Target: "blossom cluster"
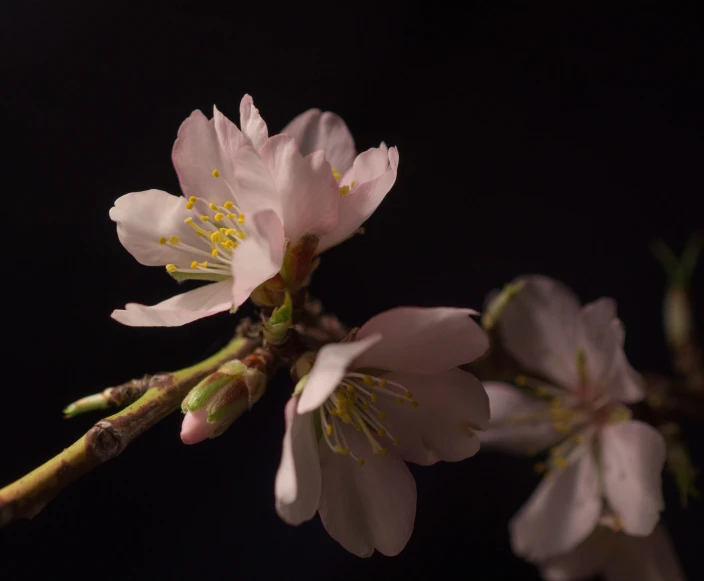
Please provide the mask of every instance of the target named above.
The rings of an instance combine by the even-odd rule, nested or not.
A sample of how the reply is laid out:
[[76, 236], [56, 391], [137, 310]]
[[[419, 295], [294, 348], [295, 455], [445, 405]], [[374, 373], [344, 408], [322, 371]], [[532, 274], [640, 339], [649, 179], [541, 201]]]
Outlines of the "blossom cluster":
[[[423, 465], [468, 459], [484, 447], [545, 456], [534, 467], [545, 476], [540, 485], [509, 525], [514, 552], [536, 563], [546, 579], [582, 579], [601, 572], [611, 579], [681, 579], [659, 519], [663, 506], [660, 480], [667, 447], [659, 431], [633, 417], [629, 405], [644, 399], [642, 377], [630, 366], [623, 351], [624, 331], [613, 300], [602, 299], [584, 306], [562, 283], [538, 275], [519, 278], [487, 302], [483, 328], [472, 318], [479, 314], [469, 309], [398, 307], [377, 315], [339, 342], [331, 341], [297, 355], [294, 368], [297, 383], [283, 413], [286, 428], [274, 490], [277, 513], [293, 526], [320, 516], [324, 528], [345, 548], [358, 556], [397, 555], [409, 541], [415, 521], [416, 489], [407, 462]], [[183, 194], [177, 196], [155, 189], [120, 196], [110, 213], [123, 246], [143, 265], [163, 267], [176, 281], [199, 280], [208, 283], [152, 306], [131, 303], [113, 313], [113, 319], [130, 326], [178, 326], [225, 311], [233, 312], [249, 299], [272, 318], [291, 319], [291, 297], [303, 297], [321, 253], [353, 236], [381, 203], [395, 183], [399, 165], [398, 149], [383, 144], [358, 154], [346, 123], [335, 114], [312, 109], [298, 116], [278, 134], [272, 135], [249, 95], [241, 100], [239, 127], [215, 108], [210, 120], [198, 110], [182, 123], [173, 150], [173, 161]], [[259, 368], [232, 361], [195, 388], [184, 401], [181, 439], [190, 445], [221, 433], [242, 412], [231, 393], [244, 393], [249, 406], [262, 395], [268, 376]], [[490, 342], [513, 360], [520, 371], [509, 381], [481, 381], [465, 368], [488, 354]], [[633, 563], [632, 552], [653, 545], [648, 562]], [[215, 397], [228, 386], [227, 407]], [[633, 575], [636, 566], [654, 576]]]

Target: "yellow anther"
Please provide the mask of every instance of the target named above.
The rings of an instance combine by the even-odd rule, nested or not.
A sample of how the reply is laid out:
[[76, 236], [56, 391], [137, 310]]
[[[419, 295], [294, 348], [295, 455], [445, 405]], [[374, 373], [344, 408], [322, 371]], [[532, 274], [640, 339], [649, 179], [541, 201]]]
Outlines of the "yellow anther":
[[408, 391], [405, 393], [405, 397], [408, 399], [412, 399], [413, 397], [413, 396], [412, 392]]
[[237, 215], [233, 213], [228, 213], [227, 216], [227, 218], [233, 220], [237, 218]]
[[566, 459], [560, 456], [559, 456], [554, 459], [555, 464], [558, 468], [563, 469], [567, 468], [569, 464], [568, 463]]
[[419, 402], [412, 400], [410, 403], [411, 406], [415, 408], [419, 407]]
[[379, 381], [379, 386], [383, 388], [386, 387], [387, 383], [387, 380], [382, 378]]
[[191, 196], [187, 199], [191, 202], [195, 203], [197, 201], [197, 197], [195, 196]]
[[224, 230], [226, 230], [225, 232], [226, 234], [231, 236], [236, 234], [238, 230], [231, 228], [227, 229]]
[[165, 237], [161, 237], [159, 240], [159, 243], [162, 245], [166, 243], [167, 239]]
[[523, 386], [526, 384], [527, 378], [523, 375], [517, 375], [515, 379], [515, 384], [518, 386]]
[[201, 215], [200, 219], [204, 222], [209, 222], [209, 217], [206, 215]]
[[383, 411], [379, 412], [379, 418], [382, 420], [386, 419], [387, 415], [387, 413]]
[[169, 243], [172, 245], [174, 245], [178, 244], [180, 240], [178, 236], [171, 236], [169, 239]]
[[364, 375], [363, 378], [364, 383], [369, 386], [374, 386], [374, 381], [371, 376], [367, 375]]
[[221, 239], [221, 235], [220, 232], [213, 232], [212, 234], [211, 232], [210, 238], [213, 243], [219, 243]]
[[206, 261], [204, 261], [200, 263], [199, 266], [204, 267], [202, 268], [207, 268], [208, 266], [208, 262]]
[[209, 208], [214, 211], [218, 211], [220, 208], [213, 203], [211, 203], [213, 202], [209, 203]]
[[224, 204], [224, 208], [228, 209], [228, 210], [232, 208], [234, 204], [230, 201], [226, 201]]
[[362, 431], [362, 427], [361, 424], [355, 423], [355, 429], [357, 432], [361, 432]]
[[167, 264], [166, 266], [166, 270], [171, 273], [175, 272], [179, 269], [178, 268], [175, 264]]
[[245, 238], [245, 234], [242, 232], [237, 231], [234, 235], [236, 238], [243, 239]]
[[354, 180], [353, 180], [350, 185], [350, 188], [354, 188], [357, 182]]
[[326, 433], [328, 436], [332, 436], [333, 434], [333, 427], [331, 424], [327, 424], [329, 425], [326, 425]]
[[349, 456], [350, 452], [350, 449], [346, 447], [344, 448], [342, 448], [342, 452], [341, 453], [345, 456]]
[[371, 399], [372, 403], [376, 403], [376, 402], [378, 399], [378, 397], [376, 393], [372, 393], [370, 397], [371, 397]]
[[187, 217], [184, 221], [186, 224], [193, 225], [193, 219], [191, 217]]
[[380, 427], [376, 430], [378, 436], [383, 437], [386, 435], [386, 431], [384, 428]]
[[343, 197], [347, 195], [350, 191], [350, 186], [347, 185], [339, 187], [339, 191], [340, 197]]
[[190, 266], [191, 269], [196, 269], [198, 265], [198, 261], [193, 261]]
[[398, 446], [400, 443], [400, 439], [396, 437], [394, 437], [392, 441], [394, 446]]
[[353, 393], [355, 391], [355, 387], [351, 385], [346, 385], [346, 390], [351, 393]]
[[245, 218], [244, 214], [240, 214], [238, 218], [238, 223], [243, 223], [245, 222]]
[[190, 201], [186, 203], [185, 207], [190, 210], [193, 209], [194, 205], [194, 203]]
[[218, 178], [220, 175], [218, 170], [217, 169], [213, 169], [212, 171], [212, 175], [214, 178]]
[[221, 221], [224, 219], [225, 215], [222, 213], [216, 213], [214, 217], [216, 221]]
[[400, 396], [399, 396], [397, 397], [396, 398], [396, 402], [400, 404], [404, 403], [404, 398]]
[[213, 258], [216, 258], [218, 255], [218, 250], [217, 248], [213, 248], [211, 251], [211, 254]]
[[333, 452], [340, 454], [342, 454], [342, 452], [343, 448], [339, 445], [337, 445], [333, 447]]
[[545, 472], [546, 471], [546, 467], [544, 463], [540, 462], [536, 463], [535, 463], [533, 468], [536, 473], [541, 474]]
[[377, 453], [382, 456], [384, 457], [388, 455], [388, 450], [384, 448], [380, 448]]
[[337, 170], [333, 168], [332, 171], [334, 177], [336, 181], [339, 181], [341, 177], [341, 175]]
[[358, 460], [358, 464], [360, 468], [361, 467], [364, 466], [365, 462], [364, 458], [360, 457]]
[[578, 434], [574, 436], [574, 441], [579, 444], [583, 443], [585, 440], [585, 438], [583, 434]]

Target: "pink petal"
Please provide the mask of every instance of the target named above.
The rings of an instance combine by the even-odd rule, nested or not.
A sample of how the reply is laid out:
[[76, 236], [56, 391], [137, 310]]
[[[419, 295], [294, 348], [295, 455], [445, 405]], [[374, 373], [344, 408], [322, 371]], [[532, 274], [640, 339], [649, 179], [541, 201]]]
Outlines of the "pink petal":
[[608, 581], [685, 581], [684, 575], [671, 542], [663, 525], [659, 524], [649, 537], [638, 537], [619, 534], [618, 543], [611, 551], [611, 558], [606, 565], [604, 578]]
[[212, 283], [173, 297], [154, 306], [149, 306], [133, 303], [128, 303], [124, 310], [114, 310], [111, 317], [125, 325], [138, 327], [153, 326], [180, 326], [214, 314], [229, 310], [232, 305], [231, 287], [233, 281], [225, 280], [220, 282]]
[[268, 137], [268, 129], [266, 124], [260, 115], [259, 110], [254, 106], [252, 96], [245, 95], [240, 104], [240, 122], [242, 133], [249, 138], [255, 148], [258, 149], [262, 146]]
[[610, 329], [615, 341], [619, 346], [612, 360], [610, 368], [604, 374], [604, 386], [603, 391], [613, 399], [627, 403], [635, 403], [641, 401], [645, 396], [643, 377], [630, 366], [622, 347], [625, 336], [625, 331], [620, 320], [614, 319], [610, 324]]
[[218, 426], [218, 423], [207, 423], [208, 412], [204, 407], [194, 412], [190, 411], [185, 414], [182, 424], [181, 432], [180, 436], [184, 444], [190, 445], [198, 443], [208, 438], [215, 430]]
[[[214, 119], [209, 121], [200, 111], [195, 111], [181, 125], [172, 153], [172, 159], [179, 178], [182, 190], [187, 197], [192, 196], [201, 197], [216, 204], [222, 204], [229, 200], [236, 202], [232, 189], [234, 161], [233, 155], [239, 148], [248, 144], [248, 140], [231, 121], [214, 108]], [[216, 168], [220, 177], [216, 178], [212, 174]]]
[[617, 534], [599, 525], [587, 539], [571, 551], [552, 557], [545, 562], [541, 564], [541, 577], [547, 581], [586, 581], [590, 580], [603, 572], [614, 548], [614, 543], [618, 542]]
[[199, 247], [200, 245], [194, 230], [184, 223], [185, 218], [193, 213], [185, 208], [186, 200], [159, 190], [148, 190], [124, 195], [117, 199], [114, 206], [110, 211], [110, 218], [117, 223], [117, 234], [124, 247], [142, 264], [149, 266], [163, 266], [170, 263], [185, 265], [190, 264], [194, 257], [168, 243], [160, 245], [160, 238], [169, 239], [173, 236], [178, 236], [183, 242]]
[[666, 446], [663, 436], [654, 428], [640, 421], [628, 421], [604, 427], [601, 432], [603, 475], [605, 495], [610, 507], [624, 521], [624, 529], [627, 534], [645, 536], [652, 532], [664, 507], [662, 495], [662, 471], [666, 454]]
[[[550, 410], [549, 402], [529, 394], [517, 387], [499, 382], [483, 382], [490, 402], [491, 419], [488, 430], [479, 434], [481, 444], [491, 449], [497, 449], [515, 453], [528, 454], [543, 450], [559, 442], [564, 437], [553, 428], [552, 422], [543, 415]], [[532, 416], [543, 416], [533, 421], [527, 421]]]
[[498, 326], [503, 344], [507, 351], [527, 370], [555, 381], [559, 385], [569, 388], [576, 388], [579, 380], [576, 366], [581, 322], [581, 310], [579, 302], [575, 295], [563, 284], [550, 278], [538, 275], [518, 278], [526, 284], [508, 304], [499, 319]]
[[383, 336], [383, 340], [359, 358], [354, 368], [368, 368], [415, 373], [436, 373], [470, 362], [486, 353], [489, 345], [487, 336], [481, 328], [470, 316], [477, 313], [469, 309], [445, 308], [398, 307], [375, 316], [362, 326], [357, 335], [358, 340], [377, 332]]
[[283, 263], [285, 244], [284, 232], [280, 221], [274, 210], [264, 210], [253, 215], [247, 222], [247, 237], [233, 252], [231, 268], [233, 277], [232, 290], [232, 303], [238, 307], [246, 301], [254, 289], [278, 273]]
[[489, 420], [489, 400], [479, 380], [469, 373], [458, 369], [449, 370], [429, 375], [393, 373], [383, 376], [387, 380], [399, 383], [412, 392], [413, 399], [419, 403], [418, 407], [412, 407], [407, 403], [399, 404], [392, 400], [384, 405], [377, 403], [377, 407], [386, 411], [388, 415], [384, 423], [392, 435], [400, 440], [397, 450], [404, 460], [423, 465], [430, 465], [440, 461], [456, 462], [472, 456], [479, 450], [479, 439], [475, 431], [487, 428]]
[[371, 149], [358, 156], [353, 167], [340, 183], [356, 181], [357, 183], [348, 194], [340, 199], [340, 221], [335, 229], [321, 238], [318, 249], [321, 252], [345, 240], [354, 234], [359, 228], [374, 212], [394, 184], [397, 176], [398, 160], [398, 151], [394, 146], [387, 151], [385, 147]]
[[365, 465], [360, 467], [351, 457], [333, 453], [322, 439], [320, 443], [320, 452], [322, 476], [322, 488], [319, 510], [321, 519], [327, 532], [347, 550], [361, 557], [369, 557], [375, 549], [387, 556], [397, 555], [407, 545], [413, 530], [416, 508], [416, 491], [415, 482], [405, 463], [392, 451], [385, 457], [373, 454], [367, 441], [355, 431], [344, 426], [345, 437], [354, 454], [365, 458]]
[[281, 133], [287, 134], [295, 139], [303, 156], [319, 150], [323, 150], [328, 161], [334, 169], [343, 174], [350, 168], [356, 155], [353, 138], [343, 120], [333, 113], [328, 112], [322, 113], [317, 109], [311, 109], [294, 118]]
[[526, 503], [510, 522], [511, 538], [514, 552], [532, 561], [541, 562], [552, 556], [571, 551], [593, 531], [599, 520], [602, 506], [599, 489], [597, 467], [592, 454], [586, 450], [566, 468], [544, 479]]
[[304, 389], [299, 401], [298, 412], [303, 413], [310, 412], [320, 407], [328, 398], [339, 384], [351, 363], [363, 353], [381, 340], [380, 335], [373, 335], [360, 340], [345, 343], [329, 344], [322, 347], [318, 353], [314, 364], [307, 378]]
[[623, 401], [638, 401], [644, 397], [641, 378], [628, 363], [623, 350], [624, 337], [625, 335], [622, 323], [616, 318], [616, 303], [611, 299], [603, 298], [583, 306], [581, 314], [582, 328], [582, 344], [584, 349], [588, 373], [595, 397], [606, 390], [611, 396]]
[[298, 399], [294, 397], [289, 400], [285, 408], [286, 431], [284, 437], [281, 461], [276, 475], [275, 486], [276, 510], [280, 517], [289, 524], [298, 525], [313, 518], [317, 511], [320, 497], [321, 483], [321, 475], [317, 441], [314, 427], [312, 414], [296, 414]]
[[269, 139], [262, 148], [260, 153], [268, 165], [279, 195], [282, 211], [284, 230], [287, 238], [291, 241], [296, 241], [307, 233], [323, 235], [334, 229], [338, 222], [339, 190], [331, 169], [322, 152], [317, 152], [305, 157], [301, 155], [294, 139], [287, 135], [278, 135]]

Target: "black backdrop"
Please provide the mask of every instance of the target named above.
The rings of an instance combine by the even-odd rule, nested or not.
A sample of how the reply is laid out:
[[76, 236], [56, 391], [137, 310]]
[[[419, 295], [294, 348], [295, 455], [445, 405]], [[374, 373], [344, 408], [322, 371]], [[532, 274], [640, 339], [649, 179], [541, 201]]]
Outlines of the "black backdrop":
[[[659, 235], [679, 249], [692, 229], [702, 226], [704, 119], [702, 111], [702, 21], [692, 9], [668, 3], [645, 3], [630, 11], [458, 3], [378, 3], [150, 2], [33, 1], [2, 7], [3, 153], [3, 331], [0, 438], [0, 480], [10, 482], [72, 442], [99, 418], [89, 415], [63, 421], [60, 411], [71, 400], [144, 373], [185, 366], [210, 353], [225, 341], [234, 321], [225, 314], [175, 329], [137, 329], [120, 326], [108, 314], [128, 301], [151, 303], [171, 296], [176, 286], [161, 269], [142, 267], [120, 246], [107, 213], [114, 199], [126, 192], [154, 188], [179, 193], [169, 154], [178, 126], [194, 108], [210, 112], [213, 103], [236, 121], [240, 96], [250, 92], [273, 132], [310, 106], [342, 114], [362, 151], [383, 140], [400, 148], [400, 174], [395, 188], [367, 225], [367, 233], [326, 254], [311, 290], [351, 325], [398, 304], [481, 306], [486, 292], [523, 272], [541, 272], [563, 279], [587, 301], [603, 295], [616, 297], [626, 327], [628, 356], [638, 368], [667, 372], [668, 358], [659, 323], [664, 276], [648, 252], [648, 242]], [[418, 525], [409, 545], [398, 558], [356, 559], [328, 538], [318, 520], [293, 529], [280, 522], [273, 508], [273, 484], [283, 429], [281, 409], [290, 391], [283, 374], [253, 411], [219, 439], [191, 447], [180, 444], [178, 413], [161, 423], [118, 458], [73, 484], [36, 518], [0, 530], [0, 577], [19, 580], [66, 573], [75, 578], [194, 578], [285, 579], [376, 578], [538, 579], [535, 569], [510, 555], [505, 524], [537, 483], [528, 461], [486, 454], [463, 463], [414, 470], [418, 484]], [[681, 509], [672, 482], [666, 481], [667, 521], [689, 577], [701, 573], [702, 505]], [[704, 466], [697, 426], [688, 428], [696, 462]], [[696, 282], [701, 296], [704, 282], [701, 269]]]

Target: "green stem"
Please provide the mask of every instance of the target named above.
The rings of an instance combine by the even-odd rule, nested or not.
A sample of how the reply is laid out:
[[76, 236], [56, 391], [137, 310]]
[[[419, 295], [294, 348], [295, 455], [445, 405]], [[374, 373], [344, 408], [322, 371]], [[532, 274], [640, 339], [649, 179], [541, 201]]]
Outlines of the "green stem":
[[216, 354], [190, 367], [173, 372], [153, 376], [148, 379], [148, 388], [139, 399], [120, 411], [96, 423], [83, 437], [41, 466], [0, 490], [0, 527], [20, 517], [31, 518], [40, 512], [46, 504], [67, 485], [98, 465], [117, 456], [136, 438], [179, 407], [184, 397], [201, 379], [229, 360], [247, 356], [259, 343], [249, 338], [238, 336]]

